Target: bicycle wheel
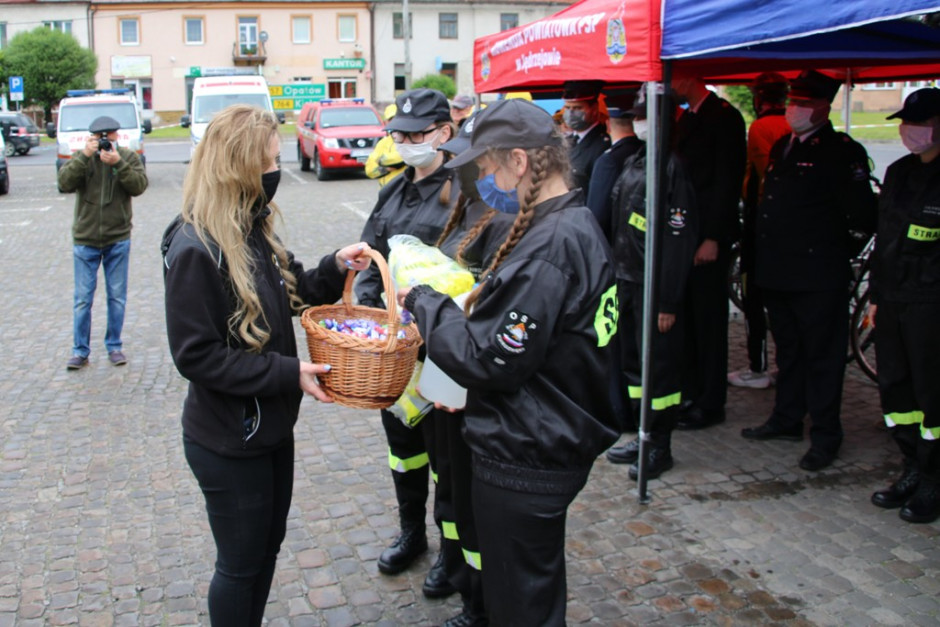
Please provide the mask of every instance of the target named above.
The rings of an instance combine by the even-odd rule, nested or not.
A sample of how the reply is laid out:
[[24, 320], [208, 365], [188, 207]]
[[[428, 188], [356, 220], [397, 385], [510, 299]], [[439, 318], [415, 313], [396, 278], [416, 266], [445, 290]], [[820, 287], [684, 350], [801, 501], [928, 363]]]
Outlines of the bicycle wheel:
[[743, 312], [743, 286], [741, 274], [740, 260], [741, 254], [739, 244], [734, 244], [730, 252], [731, 258], [729, 266], [728, 281], [728, 295], [732, 303], [739, 311]]
[[850, 338], [852, 354], [862, 371], [871, 379], [877, 382], [877, 375], [875, 353], [875, 328], [868, 318], [867, 313], [870, 302], [870, 293], [866, 290], [855, 305], [851, 314]]

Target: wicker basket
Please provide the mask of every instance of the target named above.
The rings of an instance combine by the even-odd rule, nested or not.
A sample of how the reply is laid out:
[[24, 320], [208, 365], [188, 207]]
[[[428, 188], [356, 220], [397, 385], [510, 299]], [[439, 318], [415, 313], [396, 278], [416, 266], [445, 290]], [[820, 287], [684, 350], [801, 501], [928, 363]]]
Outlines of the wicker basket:
[[[380, 270], [388, 302], [386, 310], [352, 305], [352, 287], [356, 272], [351, 269], [347, 275], [341, 303], [307, 308], [302, 314], [301, 323], [306, 332], [307, 342], [311, 360], [315, 363], [331, 364], [331, 372], [317, 376], [322, 388], [340, 405], [362, 409], [379, 409], [389, 407], [400, 397], [412, 376], [419, 349], [422, 341], [414, 323], [401, 327], [406, 337], [398, 339], [399, 319], [396, 299], [392, 289], [388, 266], [380, 253], [370, 249], [368, 253]], [[322, 327], [319, 322], [326, 318], [341, 319], [367, 319], [388, 325], [388, 340], [375, 340], [359, 338]]]

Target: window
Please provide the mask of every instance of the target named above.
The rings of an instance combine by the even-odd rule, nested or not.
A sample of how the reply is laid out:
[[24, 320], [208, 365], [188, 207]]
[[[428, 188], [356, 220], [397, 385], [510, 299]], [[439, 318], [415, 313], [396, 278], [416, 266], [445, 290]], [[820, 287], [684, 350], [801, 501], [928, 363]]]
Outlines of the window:
[[7, 43], [7, 24], [3, 21], [0, 25], [0, 49], [6, 48]]
[[204, 19], [201, 17], [184, 17], [184, 42], [188, 45], [199, 45], [204, 44]]
[[458, 15], [455, 13], [439, 13], [439, 37], [442, 39], [456, 39], [458, 36]]
[[335, 79], [331, 78], [328, 82], [328, 98], [352, 98], [356, 97], [356, 90], [357, 80], [354, 78], [339, 78]]
[[406, 86], [405, 65], [402, 63], [396, 63], [394, 66], [394, 90], [398, 93], [406, 90]]
[[312, 40], [311, 16], [294, 16], [292, 19], [292, 40], [294, 44], [310, 44]]
[[140, 41], [139, 24], [139, 18], [125, 18], [119, 20], [119, 35], [121, 45], [139, 45]]
[[341, 42], [356, 42], [356, 16], [352, 15], [338, 15], [338, 40]]
[[870, 83], [863, 85], [863, 90], [892, 90], [898, 88], [894, 82], [876, 82], [874, 83]]
[[258, 54], [258, 17], [238, 17], [238, 34], [239, 50], [240, 56], [250, 56]]
[[445, 63], [447, 62], [441, 64], [440, 74], [450, 77], [457, 84], [457, 63]]
[[[404, 39], [403, 29], [404, 27], [403, 20], [403, 15], [401, 12], [393, 13], [393, 39]], [[409, 35], [409, 39], [413, 39], [414, 35], [413, 22], [413, 14], [409, 13], [409, 19], [408, 23]]]
[[59, 31], [68, 34], [72, 34], [72, 23], [69, 19], [69, 21], [44, 21], [43, 24], [47, 29]]
[[517, 27], [519, 24], [518, 17], [518, 13], [500, 13], [500, 31], [505, 31]]

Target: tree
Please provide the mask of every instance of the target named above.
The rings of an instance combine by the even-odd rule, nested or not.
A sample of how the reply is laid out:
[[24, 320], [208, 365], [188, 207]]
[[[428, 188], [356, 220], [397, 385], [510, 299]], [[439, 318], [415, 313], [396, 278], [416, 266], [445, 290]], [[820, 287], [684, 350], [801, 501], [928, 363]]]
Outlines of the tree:
[[456, 94], [456, 83], [448, 76], [440, 74], [428, 74], [412, 82], [412, 89], [423, 88], [435, 89], [443, 93], [448, 99], [452, 99]]
[[753, 105], [753, 95], [749, 87], [745, 85], [730, 85], [723, 88], [727, 100], [737, 108], [747, 119], [752, 119], [756, 116]]
[[22, 76], [24, 83], [24, 97], [23, 106], [36, 105], [43, 107], [46, 120], [50, 120], [52, 109], [66, 94], [68, 89], [86, 89], [95, 87], [95, 75], [97, 68], [97, 58], [93, 51], [84, 48], [69, 34], [43, 27], [38, 27], [32, 31], [19, 33], [10, 40], [0, 59], [0, 81], [6, 85], [10, 76]]

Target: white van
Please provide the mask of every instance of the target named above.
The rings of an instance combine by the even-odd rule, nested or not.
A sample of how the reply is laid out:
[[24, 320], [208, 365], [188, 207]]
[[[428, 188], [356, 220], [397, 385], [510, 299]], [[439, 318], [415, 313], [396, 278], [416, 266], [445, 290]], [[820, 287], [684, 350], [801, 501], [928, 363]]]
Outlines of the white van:
[[48, 136], [57, 139], [57, 152], [56, 165], [57, 171], [74, 153], [84, 147], [91, 122], [101, 116], [108, 116], [118, 121], [122, 125], [118, 132], [118, 144], [136, 152], [144, 165], [146, 164], [143, 135], [152, 132], [151, 120], [142, 120], [141, 112], [134, 94], [128, 88], [98, 90], [68, 90], [66, 98], [62, 99], [59, 103], [57, 124], [47, 123], [46, 130]]
[[[200, 141], [208, 124], [216, 113], [232, 104], [249, 104], [273, 113], [273, 108], [268, 86], [264, 77], [255, 75], [238, 75], [234, 76], [200, 77], [195, 79], [192, 96], [191, 115], [181, 116], [180, 123], [183, 128], [189, 127], [193, 150]], [[284, 123], [284, 116], [282, 112], [278, 116], [279, 122]]]

